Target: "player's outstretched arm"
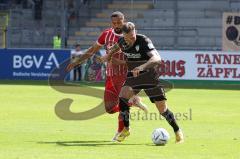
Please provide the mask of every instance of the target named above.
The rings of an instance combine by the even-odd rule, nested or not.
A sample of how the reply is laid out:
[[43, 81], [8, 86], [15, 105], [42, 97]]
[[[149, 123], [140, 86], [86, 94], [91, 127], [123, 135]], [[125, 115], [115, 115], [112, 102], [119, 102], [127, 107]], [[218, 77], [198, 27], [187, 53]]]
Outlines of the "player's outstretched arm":
[[79, 65], [85, 61], [85, 60], [89, 58], [93, 55], [100, 50], [101, 46], [96, 43], [94, 44], [89, 48], [87, 49], [85, 53], [79, 56], [77, 56], [73, 62], [69, 64], [68, 65], [66, 68], [67, 71], [70, 71], [75, 67]]

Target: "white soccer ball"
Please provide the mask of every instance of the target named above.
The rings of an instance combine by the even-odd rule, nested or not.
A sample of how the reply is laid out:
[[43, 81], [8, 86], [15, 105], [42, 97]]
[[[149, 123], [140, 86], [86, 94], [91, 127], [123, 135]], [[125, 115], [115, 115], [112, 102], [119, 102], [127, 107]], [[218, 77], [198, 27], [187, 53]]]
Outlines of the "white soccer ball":
[[162, 128], [158, 128], [154, 130], [152, 134], [152, 140], [155, 145], [165, 145], [170, 138], [170, 136], [166, 129]]

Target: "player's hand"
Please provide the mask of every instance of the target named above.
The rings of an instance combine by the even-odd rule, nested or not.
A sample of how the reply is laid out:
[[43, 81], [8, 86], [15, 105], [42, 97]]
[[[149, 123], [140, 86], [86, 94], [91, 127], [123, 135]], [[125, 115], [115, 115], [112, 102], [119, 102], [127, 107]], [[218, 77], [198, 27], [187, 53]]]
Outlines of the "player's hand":
[[112, 56], [108, 54], [107, 53], [104, 57], [107, 62], [111, 62], [112, 60]]
[[96, 60], [98, 63], [102, 63], [107, 62], [107, 55], [103, 55], [105, 56], [96, 56]]
[[143, 68], [139, 66], [139, 67], [134, 68], [131, 72], [132, 72], [134, 77], [138, 77], [141, 71], [143, 71]]
[[76, 62], [74, 63], [67, 64], [69, 65], [66, 67], [66, 71], [69, 72], [76, 66], [78, 65]]
[[96, 56], [96, 62], [99, 63], [104, 63], [104, 59], [100, 56]]

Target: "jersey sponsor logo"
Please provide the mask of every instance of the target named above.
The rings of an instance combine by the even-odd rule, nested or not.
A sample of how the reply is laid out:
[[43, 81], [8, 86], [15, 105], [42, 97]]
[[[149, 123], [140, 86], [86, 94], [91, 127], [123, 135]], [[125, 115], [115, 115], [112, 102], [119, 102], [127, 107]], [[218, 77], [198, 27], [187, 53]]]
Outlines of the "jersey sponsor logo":
[[130, 48], [130, 46], [126, 43], [122, 44], [123, 51], [124, 50], [126, 50]]
[[134, 53], [124, 53], [128, 58], [132, 58], [136, 59], [137, 58], [141, 58], [141, 54], [139, 52], [138, 54]]
[[58, 68], [59, 68], [59, 63], [54, 53], [52, 52], [48, 57], [41, 55], [40, 57], [35, 55], [23, 55], [25, 56], [18, 55], [14, 55], [13, 58], [13, 68], [17, 69], [22, 68], [29, 69], [33, 67], [37, 68], [41, 68], [42, 67], [46, 69], [50, 69], [55, 66]]
[[135, 45], [137, 46], [135, 48], [138, 53], [139, 50], [139, 45]]

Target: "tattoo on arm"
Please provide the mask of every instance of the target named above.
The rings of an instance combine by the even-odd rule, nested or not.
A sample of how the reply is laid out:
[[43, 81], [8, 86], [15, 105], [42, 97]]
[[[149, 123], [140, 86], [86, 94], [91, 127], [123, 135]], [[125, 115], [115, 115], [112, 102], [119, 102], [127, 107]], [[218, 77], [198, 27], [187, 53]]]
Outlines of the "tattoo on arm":
[[113, 57], [112, 59], [112, 63], [116, 64], [117, 65], [126, 65], [126, 61], [125, 60], [121, 60]]
[[82, 63], [87, 59], [89, 58], [97, 52], [100, 48], [97, 44], [95, 44], [88, 49], [86, 50], [88, 51], [84, 52], [85, 53], [81, 55], [76, 57], [76, 61], [75, 61], [78, 65]]
[[111, 50], [110, 48], [111, 52], [115, 52], [114, 53], [120, 49], [119, 45], [118, 44], [114, 44], [111, 48]]
[[152, 50], [151, 51], [147, 53], [150, 58], [146, 63], [142, 65], [143, 70], [154, 67], [155, 66], [158, 64], [160, 64], [161, 60], [161, 58], [159, 54], [156, 49]]
[[155, 49], [154, 49], [150, 51], [146, 54], [150, 57], [155, 56], [159, 56], [160, 58], [160, 56], [157, 50]]
[[118, 44], [117, 43], [113, 45], [110, 49], [109, 55], [110, 57], [111, 58], [113, 54], [120, 50], [120, 48]]

